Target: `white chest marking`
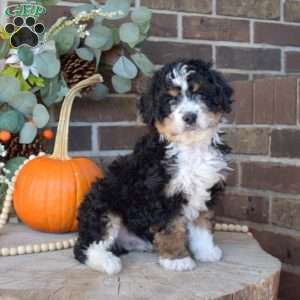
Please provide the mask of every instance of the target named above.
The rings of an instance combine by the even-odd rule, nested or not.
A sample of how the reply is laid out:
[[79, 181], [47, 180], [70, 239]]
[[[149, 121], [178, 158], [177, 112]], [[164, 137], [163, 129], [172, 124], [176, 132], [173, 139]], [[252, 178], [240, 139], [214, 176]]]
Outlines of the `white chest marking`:
[[206, 201], [211, 200], [210, 189], [221, 180], [224, 179], [224, 172], [221, 172], [227, 169], [227, 164], [222, 154], [217, 151], [214, 147], [205, 145], [179, 145], [171, 144], [167, 150], [168, 157], [176, 156], [174, 165], [170, 166], [170, 173], [173, 177], [166, 188], [166, 196], [172, 196], [178, 193], [182, 193], [187, 197], [188, 203], [187, 207], [185, 209], [186, 216], [190, 219], [195, 219], [198, 215], [198, 211], [207, 210]]

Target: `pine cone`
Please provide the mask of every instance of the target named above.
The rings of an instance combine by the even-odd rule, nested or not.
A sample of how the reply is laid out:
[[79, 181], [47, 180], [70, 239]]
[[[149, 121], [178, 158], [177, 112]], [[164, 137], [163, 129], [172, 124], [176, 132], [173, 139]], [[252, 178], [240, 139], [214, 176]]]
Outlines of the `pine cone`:
[[[82, 59], [78, 57], [76, 53], [72, 53], [72, 54], [65, 55], [62, 59], [61, 63], [62, 65], [62, 70], [64, 78], [67, 84], [70, 88], [72, 87], [81, 81], [86, 79], [95, 74], [96, 74], [96, 65], [95, 60], [90, 62]], [[90, 86], [84, 89], [83, 89], [81, 93], [86, 96], [87, 95], [92, 91], [94, 87]]]
[[10, 159], [15, 157], [18, 156], [28, 157], [33, 154], [36, 155], [40, 152], [45, 152], [45, 142], [38, 135], [35, 139], [31, 144], [20, 144], [19, 141], [19, 136], [15, 135], [4, 145], [7, 152], [7, 154], [4, 158], [0, 158], [1, 162], [6, 162]]

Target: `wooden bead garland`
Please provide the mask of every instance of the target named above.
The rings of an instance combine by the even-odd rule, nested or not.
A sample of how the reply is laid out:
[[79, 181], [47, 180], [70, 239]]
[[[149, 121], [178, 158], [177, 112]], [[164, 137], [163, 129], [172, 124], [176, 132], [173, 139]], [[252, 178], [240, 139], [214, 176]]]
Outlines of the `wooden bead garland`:
[[[44, 252], [53, 251], [71, 248], [75, 245], [77, 238], [73, 238], [67, 239], [64, 240], [38, 244], [19, 245], [15, 247], [8, 247], [0, 248], [0, 256], [13, 256]], [[6, 196], [3, 203], [3, 207], [2, 211], [0, 215], [0, 230], [7, 223], [10, 210], [12, 206], [13, 192], [16, 179], [22, 167], [28, 163], [28, 162], [36, 157], [35, 155], [31, 155], [28, 160], [25, 160], [23, 164], [17, 170], [12, 178], [7, 191]], [[234, 224], [216, 223], [213, 228], [217, 231], [225, 231], [234, 232], [249, 233], [248, 226], [244, 225]], [[46, 154], [42, 152], [37, 156], [42, 156]]]
[[[66, 249], [70, 248], [74, 246], [77, 238], [71, 238], [69, 239], [46, 243], [37, 244], [29, 245], [31, 244], [25, 245], [21, 245], [14, 247], [6, 248], [0, 248], [0, 256], [11, 256], [29, 254], [36, 253]], [[22, 167], [31, 160], [37, 156], [31, 155], [28, 160], [24, 161], [24, 162], [18, 169], [15, 173], [11, 180], [10, 184], [7, 190], [6, 196], [3, 203], [3, 207], [2, 211], [0, 215], [0, 230], [7, 223], [8, 219], [9, 212], [12, 206], [13, 192], [16, 179]], [[38, 156], [42, 156], [46, 154], [41, 152]]]

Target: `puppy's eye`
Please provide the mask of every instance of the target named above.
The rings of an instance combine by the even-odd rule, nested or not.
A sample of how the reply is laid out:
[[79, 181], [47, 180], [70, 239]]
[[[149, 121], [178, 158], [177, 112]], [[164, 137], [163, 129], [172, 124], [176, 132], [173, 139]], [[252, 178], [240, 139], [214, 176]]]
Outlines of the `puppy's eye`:
[[179, 95], [180, 91], [179, 89], [173, 88], [171, 89], [169, 89], [167, 93], [171, 96], [173, 97], [177, 97]]
[[198, 83], [194, 83], [192, 86], [192, 92], [195, 93], [199, 91], [201, 86], [201, 84], [197, 82]]

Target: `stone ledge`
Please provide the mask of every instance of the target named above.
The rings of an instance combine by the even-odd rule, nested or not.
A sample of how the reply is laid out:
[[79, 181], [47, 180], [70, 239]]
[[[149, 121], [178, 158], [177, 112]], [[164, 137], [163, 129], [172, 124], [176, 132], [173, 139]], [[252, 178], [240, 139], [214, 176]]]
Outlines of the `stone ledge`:
[[[148, 253], [133, 253], [122, 257], [123, 263], [123, 270], [121, 274], [110, 277], [91, 270], [75, 261], [70, 250], [13, 257], [0, 257], [0, 299], [21, 300], [25, 299], [36, 300], [53, 299], [92, 300], [112, 299], [133, 300], [195, 300], [230, 300], [245, 299], [266, 300], [277, 299], [277, 294], [281, 264], [278, 260], [263, 251], [253, 237], [246, 234], [234, 233], [216, 233], [216, 239], [224, 251], [224, 260], [218, 263], [200, 263], [197, 269], [191, 272], [178, 273], [164, 270], [157, 265], [157, 255]], [[21, 243], [49, 241], [71, 237], [70, 235], [39, 234], [19, 225], [8, 225], [0, 235], [0, 247], [13, 246]]]

